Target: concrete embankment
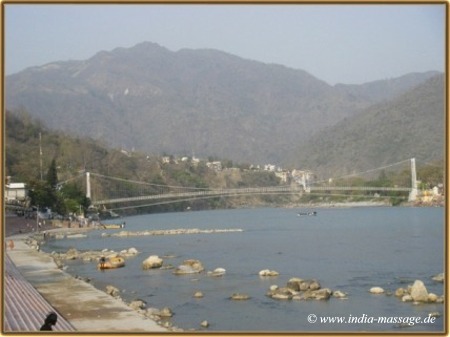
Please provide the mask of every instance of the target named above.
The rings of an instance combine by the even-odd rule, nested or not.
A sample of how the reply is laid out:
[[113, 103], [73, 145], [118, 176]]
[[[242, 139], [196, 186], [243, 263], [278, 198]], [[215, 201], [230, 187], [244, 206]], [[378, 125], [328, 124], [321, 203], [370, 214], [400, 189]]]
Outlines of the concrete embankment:
[[78, 331], [89, 332], [166, 332], [167, 330], [152, 320], [139, 314], [124, 303], [95, 288], [91, 285], [81, 280], [76, 279], [58, 268], [52, 258], [47, 254], [34, 250], [25, 243], [26, 235], [8, 237], [7, 241], [13, 240], [14, 248], [8, 248], [7, 253], [11, 260], [24, 278], [34, 287], [51, 306]]

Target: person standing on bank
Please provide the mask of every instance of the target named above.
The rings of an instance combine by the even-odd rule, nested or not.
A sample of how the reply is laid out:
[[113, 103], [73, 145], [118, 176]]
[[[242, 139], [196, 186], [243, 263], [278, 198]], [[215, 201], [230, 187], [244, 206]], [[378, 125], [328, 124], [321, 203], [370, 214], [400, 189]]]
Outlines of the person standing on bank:
[[100, 259], [100, 268], [103, 269], [104, 269], [106, 261], [106, 259], [103, 255]]
[[56, 324], [57, 320], [57, 314], [53, 312], [52, 312], [48, 314], [43, 325], [41, 326], [40, 331], [53, 331], [52, 326]]

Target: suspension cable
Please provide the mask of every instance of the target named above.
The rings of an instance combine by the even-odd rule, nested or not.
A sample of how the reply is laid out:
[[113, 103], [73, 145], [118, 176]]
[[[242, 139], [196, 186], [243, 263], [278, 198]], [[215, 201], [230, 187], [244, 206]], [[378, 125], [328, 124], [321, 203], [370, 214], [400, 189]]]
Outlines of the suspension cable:
[[[354, 173], [345, 175], [338, 177], [333, 177], [329, 179], [336, 179], [334, 180], [352, 177], [362, 175], [391, 167], [411, 161], [411, 159], [407, 159], [398, 162], [381, 167], [373, 169], [368, 169], [370, 170]], [[325, 180], [322, 180], [314, 183], [321, 183], [327, 181]]]

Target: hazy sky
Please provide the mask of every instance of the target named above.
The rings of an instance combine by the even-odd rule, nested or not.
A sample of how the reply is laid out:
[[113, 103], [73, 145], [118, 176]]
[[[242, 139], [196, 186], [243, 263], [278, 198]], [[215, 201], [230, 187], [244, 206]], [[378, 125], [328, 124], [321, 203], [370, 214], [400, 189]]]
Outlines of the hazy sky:
[[101, 50], [111, 50], [117, 47], [131, 47], [143, 41], [155, 42], [173, 51], [185, 48], [213, 48], [245, 58], [264, 62], [281, 64], [296, 69], [302, 69], [330, 84], [340, 83], [357, 84], [375, 80], [400, 76], [410, 72], [419, 72], [431, 70], [445, 71], [445, 4], [414, 5], [410, 4], [402, 5], [308, 5], [304, 4], [286, 5], [219, 5], [141, 4], [137, 5], [113, 4], [104, 5], [50, 4], [33, 5], [27, 4], [5, 4], [5, 69], [7, 76], [31, 66], [38, 66], [54, 61], [81, 60], [89, 58]]

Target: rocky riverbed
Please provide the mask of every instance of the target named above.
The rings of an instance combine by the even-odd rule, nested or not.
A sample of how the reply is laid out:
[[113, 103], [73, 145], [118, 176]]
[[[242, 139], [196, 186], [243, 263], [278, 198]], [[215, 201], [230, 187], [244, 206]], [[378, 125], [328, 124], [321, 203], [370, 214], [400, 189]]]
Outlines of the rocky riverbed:
[[117, 233], [102, 233], [102, 237], [119, 237], [142, 236], [146, 236], [167, 235], [176, 235], [199, 234], [211, 234], [224, 233], [243, 232], [243, 229], [196, 229], [198, 228], [188, 229], [183, 228], [179, 229], [157, 230], [133, 231], [121, 231]]
[[[351, 297], [351, 292], [347, 293], [337, 289], [332, 289], [322, 286], [320, 281], [316, 279], [306, 279], [298, 277], [291, 277], [285, 285], [272, 284], [264, 295], [274, 300], [289, 301], [309, 301], [313, 300], [322, 301], [327, 301], [331, 299], [345, 300]], [[386, 290], [377, 286], [368, 289], [369, 294], [376, 295], [394, 296], [403, 302], [409, 302], [414, 305], [425, 305], [429, 303], [444, 303], [444, 295], [428, 292], [424, 281], [417, 280], [412, 284], [395, 290]], [[173, 269], [173, 275], [200, 274], [215, 277], [226, 277], [226, 270], [220, 266], [211, 271], [207, 271], [202, 262], [196, 259], [186, 259], [179, 266], [175, 267], [164, 263], [164, 256], [153, 255], [146, 257], [142, 257], [141, 269]], [[120, 256], [126, 259], [138, 257], [140, 253], [133, 246], [119, 251], [105, 249], [101, 251], [87, 251], [81, 252], [75, 249], [70, 249], [64, 253], [50, 253], [60, 268], [64, 268], [66, 261], [73, 260], [78, 260], [88, 263], [98, 263], [101, 257], [107, 258]], [[169, 319], [175, 314], [168, 306], [161, 309], [148, 307], [146, 302], [139, 299], [134, 299], [127, 304], [139, 313], [156, 321], [161, 325], [174, 331], [182, 331], [181, 329], [173, 326]], [[260, 278], [277, 279], [279, 274], [276, 270], [264, 269], [256, 273]], [[247, 301], [252, 299], [248, 294], [237, 291], [230, 294], [230, 300], [237, 301]], [[122, 301], [120, 289], [108, 284], [104, 291], [118, 300]], [[427, 282], [445, 283], [445, 275], [441, 273], [431, 277]], [[200, 300], [205, 296], [200, 288], [192, 296]], [[200, 329], [207, 329], [210, 323], [203, 320]], [[28, 244], [32, 246], [38, 246], [37, 240], [29, 239]], [[430, 312], [429, 315], [440, 316], [441, 312]], [[90, 283], [89, 279], [83, 280]]]
[[[278, 301], [284, 301], [283, 306], [290, 306], [289, 302], [306, 301], [330, 301], [329, 305], [335, 307], [341, 306], [341, 300], [346, 299], [349, 306], [353, 301], [353, 297], [359, 301], [363, 298], [369, 308], [372, 302], [384, 297], [383, 301], [388, 305], [401, 306], [405, 308], [417, 306], [421, 312], [428, 310], [430, 314], [437, 315], [441, 312], [440, 305], [444, 300], [440, 285], [436, 286], [435, 282], [443, 282], [444, 274], [432, 276], [429, 274], [439, 271], [439, 269], [421, 275], [429, 275], [429, 277], [423, 276], [421, 281], [426, 288], [434, 290], [430, 293], [427, 289], [428, 295], [422, 298], [412, 291], [415, 282], [413, 278], [408, 279], [407, 275], [399, 276], [400, 281], [391, 274], [394, 279], [385, 282], [378, 279], [368, 280], [362, 293], [360, 288], [352, 290], [352, 283], [344, 284], [345, 288], [335, 289], [333, 284], [343, 284], [334, 282], [332, 278], [327, 277], [325, 282], [314, 277], [322, 277], [318, 273], [305, 277], [297, 274], [292, 267], [290, 271], [273, 262], [267, 263], [267, 267], [276, 268], [280, 267], [281, 274], [272, 269], [263, 269], [258, 273], [259, 269], [252, 269], [252, 264], [246, 269], [253, 278], [264, 278], [265, 289], [256, 290], [241, 287], [237, 284], [232, 290], [223, 295], [223, 299], [229, 299], [231, 304], [235, 301], [246, 301], [246, 303], [230, 305], [251, 306], [253, 301], [260, 300], [260, 296], [266, 296], [271, 298], [265, 302]], [[154, 269], [172, 268], [169, 273], [164, 273], [168, 278], [170, 274], [178, 275], [182, 273], [198, 273], [192, 277], [196, 280], [214, 276], [221, 278], [220, 283], [225, 285], [232, 278], [235, 270], [232, 262], [224, 267], [230, 270], [230, 277], [222, 266], [216, 267], [214, 263], [206, 268], [199, 260], [189, 259], [189, 255], [185, 256], [187, 263], [177, 262], [181, 265], [172, 266], [166, 262], [172, 262], [171, 257], [163, 256], [142, 254], [128, 247], [115, 247], [117, 251], [107, 250], [92, 252], [70, 250], [55, 256], [60, 262], [61, 267], [64, 268], [65, 261], [71, 259], [79, 259], [84, 263], [96, 263], [101, 255], [112, 256], [117, 255], [122, 256], [126, 259], [133, 258], [135, 262], [126, 264], [124, 272], [128, 273], [127, 268], [144, 268], [144, 261], [149, 260], [149, 268]], [[205, 234], [214, 231], [192, 229], [182, 230], [174, 229], [159, 231], [142, 231], [136, 232], [124, 231], [120, 232], [104, 230], [104, 237], [113, 237], [109, 235], [121, 233], [124, 237], [142, 235], [162, 235]], [[199, 304], [210, 301], [211, 291], [199, 283], [198, 289], [192, 289], [192, 296]], [[72, 231], [63, 233], [55, 234], [54, 238], [70, 238], [83, 240], [85, 233]], [[209, 327], [208, 322], [200, 321], [208, 315], [198, 315], [198, 329], [204, 329]], [[177, 302], [167, 302], [160, 300], [157, 305], [163, 307], [168, 304], [177, 311]], [[123, 290], [118, 291], [119, 297], [122, 293], [125, 297], [131, 294], [127, 284], [122, 284]], [[114, 240], [116, 245], [121, 243], [132, 245], [135, 240]], [[165, 249], [160, 247], [151, 252], [155, 254]], [[379, 282], [385, 289], [380, 290], [375, 288]], [[163, 317], [164, 325], [171, 318]], [[186, 278], [174, 276], [180, 281]], [[197, 238], [193, 240], [201, 241], [205, 238]], [[369, 291], [372, 284], [375, 291]], [[147, 306], [138, 310], [148, 310]], [[397, 290], [400, 285], [403, 290]], [[47, 235], [54, 235], [50, 231]], [[209, 283], [216, 282], [209, 279]], [[131, 298], [127, 300], [140, 300]], [[110, 240], [104, 240], [106, 244]], [[130, 273], [136, 272], [130, 269]], [[297, 304], [298, 307], [304, 304]], [[176, 318], [177, 313], [173, 312]], [[265, 268], [265, 263], [261, 266]], [[413, 300], [408, 300], [410, 296]], [[215, 322], [211, 322], [213, 327]], [[180, 250], [181, 254], [185, 251]]]

